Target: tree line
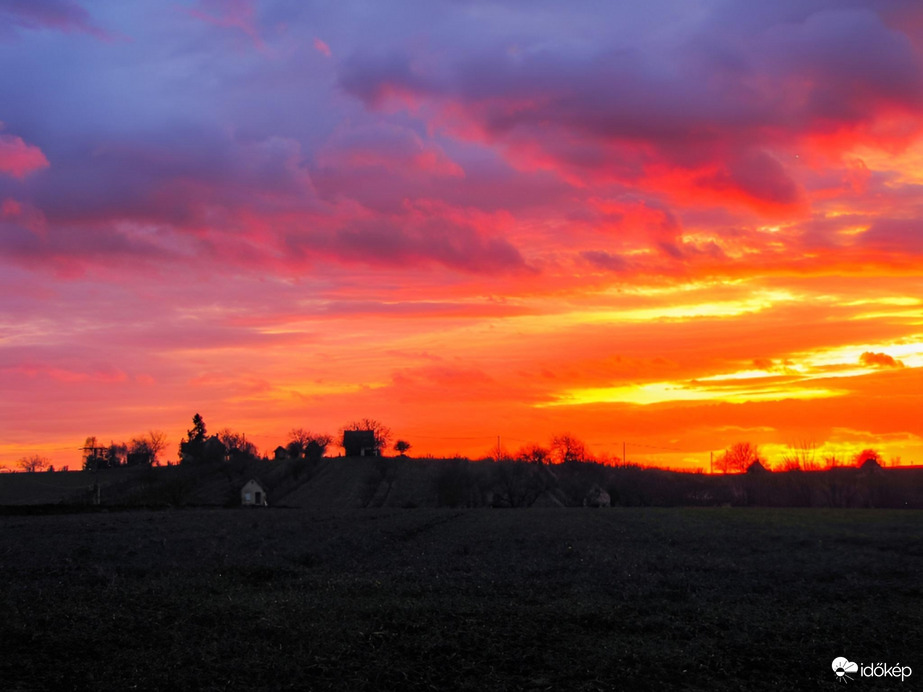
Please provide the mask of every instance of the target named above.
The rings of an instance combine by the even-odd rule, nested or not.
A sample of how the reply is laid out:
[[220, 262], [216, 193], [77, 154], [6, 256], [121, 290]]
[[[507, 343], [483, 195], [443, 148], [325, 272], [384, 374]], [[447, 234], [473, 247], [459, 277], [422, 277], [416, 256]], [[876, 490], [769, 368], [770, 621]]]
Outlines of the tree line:
[[[204, 417], [197, 412], [192, 419], [192, 426], [179, 444], [176, 463], [192, 465], [224, 461], [268, 459], [245, 434], [226, 427], [213, 434], [209, 434]], [[158, 466], [163, 463], [162, 454], [169, 444], [165, 433], [151, 430], [146, 434], [133, 438], [128, 442], [111, 442], [107, 445], [101, 444], [95, 436], [87, 437], [82, 448], [81, 469], [90, 471], [129, 466]], [[290, 430], [287, 440], [274, 451], [273, 458], [318, 460], [324, 457], [335, 441], [334, 435], [326, 433], [318, 433], [302, 428]], [[375, 419], [363, 418], [344, 425], [338, 433], [341, 440], [345, 431], [366, 431], [372, 434], [372, 452], [379, 456], [388, 448], [393, 435], [389, 428]], [[30, 455], [19, 460], [18, 465], [24, 471], [33, 472], [53, 469], [46, 458], [39, 455]], [[413, 446], [405, 440], [399, 438], [391, 448], [402, 456]], [[173, 465], [174, 461], [166, 460], [167, 465]]]
[[[403, 458], [412, 447], [405, 439], [397, 439], [392, 446], [393, 432], [377, 419], [361, 418], [341, 427], [337, 438], [327, 433], [319, 433], [303, 428], [291, 429], [286, 441], [275, 449], [271, 458], [316, 461], [324, 457], [334, 442], [350, 454], [344, 443], [349, 432], [365, 433], [370, 445], [363, 453], [381, 456], [390, 448]], [[226, 427], [209, 436], [204, 418], [197, 412], [192, 419], [192, 426], [180, 442], [176, 463], [190, 465], [227, 461], [269, 459], [243, 434]], [[86, 437], [83, 449], [81, 469], [93, 471], [120, 467], [161, 465], [163, 453], [168, 445], [166, 433], [158, 430], [151, 430], [126, 442], [100, 444], [96, 436]], [[584, 442], [569, 432], [553, 435], [547, 447], [531, 442], [512, 453], [499, 448], [484, 458], [541, 465], [592, 462], [616, 466], [630, 464], [626, 459], [592, 454]], [[864, 449], [849, 459], [830, 454], [817, 459], [816, 444], [801, 442], [791, 446], [775, 469], [781, 471], [803, 470], [808, 471], [851, 465], [860, 466], [869, 463], [884, 466], [883, 456], [873, 449]], [[712, 470], [727, 474], [771, 470], [767, 459], [757, 445], [744, 441], [733, 444], [716, 457]], [[47, 458], [34, 454], [20, 458], [16, 465], [25, 472], [54, 470]], [[891, 461], [892, 466], [900, 463], [899, 458]]]
[[[849, 458], [832, 454], [824, 455], [818, 459], [815, 443], [803, 441], [789, 446], [788, 451], [783, 455], [781, 463], [776, 466], [777, 471], [814, 471], [849, 466], [862, 467], [867, 465], [884, 466], [886, 461], [877, 450], [870, 448], [863, 449]], [[769, 470], [769, 463], [756, 444], [748, 442], [739, 442], [732, 445], [717, 457], [716, 461], [717, 469], [723, 473], [739, 473]], [[891, 460], [891, 465], [896, 466], [900, 464], [900, 457]]]

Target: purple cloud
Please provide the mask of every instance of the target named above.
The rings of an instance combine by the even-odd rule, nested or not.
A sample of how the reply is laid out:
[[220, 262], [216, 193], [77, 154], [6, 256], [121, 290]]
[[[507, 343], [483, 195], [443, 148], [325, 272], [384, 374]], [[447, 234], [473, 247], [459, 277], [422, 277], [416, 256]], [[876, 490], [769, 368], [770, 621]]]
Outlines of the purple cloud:
[[605, 251], [581, 251], [580, 256], [592, 265], [605, 271], [618, 272], [625, 271], [629, 266], [628, 262], [622, 257]]
[[892, 253], [897, 256], [904, 254], [923, 255], [923, 221], [916, 219], [883, 219], [876, 222], [858, 237], [858, 245], [863, 248]]
[[359, 222], [349, 224], [326, 235], [308, 234], [291, 236], [289, 240], [292, 249], [302, 254], [332, 257], [345, 264], [360, 263], [375, 266], [411, 267], [433, 263], [465, 272], [477, 273], [516, 272], [529, 271], [528, 267], [519, 250], [504, 238], [485, 236], [470, 225], [445, 219], [424, 219], [393, 221]]
[[719, 192], [732, 185], [754, 201], [793, 205], [803, 196], [795, 181], [771, 149], [796, 147], [799, 140], [838, 128], [872, 129], [883, 108], [915, 114], [923, 97], [923, 69], [908, 36], [887, 26], [875, 12], [829, 3], [815, 3], [781, 17], [763, 16], [766, 24], [756, 26], [716, 11], [721, 27], [704, 22], [667, 47], [626, 40], [622, 46], [529, 40], [513, 44], [508, 34], [487, 38], [466, 34], [463, 26], [454, 41], [478, 50], [371, 53], [367, 48], [342, 63], [339, 76], [341, 87], [374, 109], [404, 108], [413, 113], [438, 113], [431, 119], [461, 135], [507, 147], [510, 157], [526, 167], [550, 164], [585, 180], [603, 173], [627, 182], [640, 182], [652, 164], [719, 171], [697, 176], [696, 184]]
[[[0, 0], [0, 25], [4, 24], [3, 19], [11, 26], [31, 31], [49, 29], [69, 33], [74, 32], [85, 33], [107, 41], [112, 39], [111, 35], [93, 23], [89, 13], [79, 4], [73, 0]], [[0, 38], [4, 30], [0, 29]]]

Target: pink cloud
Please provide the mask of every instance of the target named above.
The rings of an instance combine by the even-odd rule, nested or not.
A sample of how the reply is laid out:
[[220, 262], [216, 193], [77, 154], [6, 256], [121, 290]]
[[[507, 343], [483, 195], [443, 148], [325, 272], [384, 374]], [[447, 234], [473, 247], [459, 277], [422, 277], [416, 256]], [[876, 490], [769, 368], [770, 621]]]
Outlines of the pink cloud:
[[[18, 246], [19, 251], [30, 247], [35, 248], [38, 240], [47, 240], [47, 222], [43, 213], [28, 202], [24, 203], [12, 198], [5, 198], [0, 206], [0, 222], [7, 222], [5, 238], [0, 239], [0, 248], [13, 250], [11, 254], [18, 254], [14, 248]], [[19, 243], [10, 243], [10, 239], [17, 235]]]
[[22, 211], [22, 205], [17, 200], [10, 198], [5, 199], [0, 207], [0, 216], [7, 218], [13, 218], [19, 216]]
[[315, 37], [313, 45], [316, 50], [323, 55], [328, 58], [332, 56], [331, 50], [328, 44], [324, 41], [319, 38]]
[[423, 138], [411, 129], [392, 124], [379, 123], [372, 126], [340, 128], [331, 136], [317, 155], [319, 178], [327, 176], [340, 179], [340, 187], [352, 190], [356, 186], [350, 184], [350, 180], [377, 174], [381, 176], [380, 184], [386, 186], [392, 185], [396, 179], [406, 184], [413, 175], [424, 181], [429, 181], [432, 176], [457, 178], [465, 175], [463, 168], [450, 158], [436, 142]]
[[49, 163], [42, 151], [37, 147], [26, 143], [19, 137], [6, 134], [0, 134], [0, 172], [20, 179], [33, 172], [48, 167]]
[[262, 49], [265, 45], [257, 25], [256, 12], [251, 0], [199, 0], [198, 8], [189, 10], [190, 15], [200, 20], [221, 28], [231, 28], [240, 30], [252, 39], [257, 48]]
[[106, 384], [117, 384], [127, 382], [129, 378], [125, 372], [113, 368], [91, 371], [87, 371], [57, 367], [42, 363], [36, 363], [32, 362], [4, 368], [0, 372], [23, 375], [29, 378], [44, 378], [62, 384], [89, 383]]
[[39, 2], [32, 0], [5, 0], [0, 8], [0, 24], [4, 17], [14, 26], [29, 30], [52, 29], [66, 33], [75, 32], [86, 33], [107, 41], [112, 40], [112, 35], [94, 25], [88, 12], [80, 5], [72, 0], [43, 0]]

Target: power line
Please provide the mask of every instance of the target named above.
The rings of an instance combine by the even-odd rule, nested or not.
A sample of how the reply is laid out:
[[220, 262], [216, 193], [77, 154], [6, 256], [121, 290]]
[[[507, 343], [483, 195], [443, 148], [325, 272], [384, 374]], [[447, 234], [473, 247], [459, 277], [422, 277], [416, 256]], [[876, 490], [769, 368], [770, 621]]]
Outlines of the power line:
[[[416, 439], [450, 440], [468, 440], [493, 441], [494, 436], [459, 437], [443, 436], [434, 436], [418, 435], [411, 433], [404, 436]], [[513, 438], [505, 438], [509, 440]]]
[[676, 449], [678, 448], [660, 446], [634, 442], [630, 441], [624, 441], [629, 445], [636, 447], [641, 447], [655, 449], [664, 451], [683, 452], [686, 450]]

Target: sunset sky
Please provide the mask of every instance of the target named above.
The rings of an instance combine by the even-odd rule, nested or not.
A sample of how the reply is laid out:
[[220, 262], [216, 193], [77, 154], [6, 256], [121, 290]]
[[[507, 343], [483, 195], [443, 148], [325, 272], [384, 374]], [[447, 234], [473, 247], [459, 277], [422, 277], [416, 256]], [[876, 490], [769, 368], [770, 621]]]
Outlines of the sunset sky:
[[569, 431], [593, 451], [647, 464], [708, 469], [709, 455], [739, 441], [754, 442], [777, 464], [788, 445], [805, 442], [847, 458], [867, 446], [907, 463], [923, 463], [923, 5], [915, 0], [656, 0], [643, 3], [529, 0], [298, 1], [294, 0], [0, 0], [0, 467], [34, 452], [75, 470], [86, 436], [120, 442], [155, 428], [167, 432], [169, 460], [198, 411], [212, 432], [229, 426], [269, 453], [295, 426], [332, 434], [353, 418], [377, 418], [413, 445], [411, 455], [486, 454], [500, 442], [509, 451]]

